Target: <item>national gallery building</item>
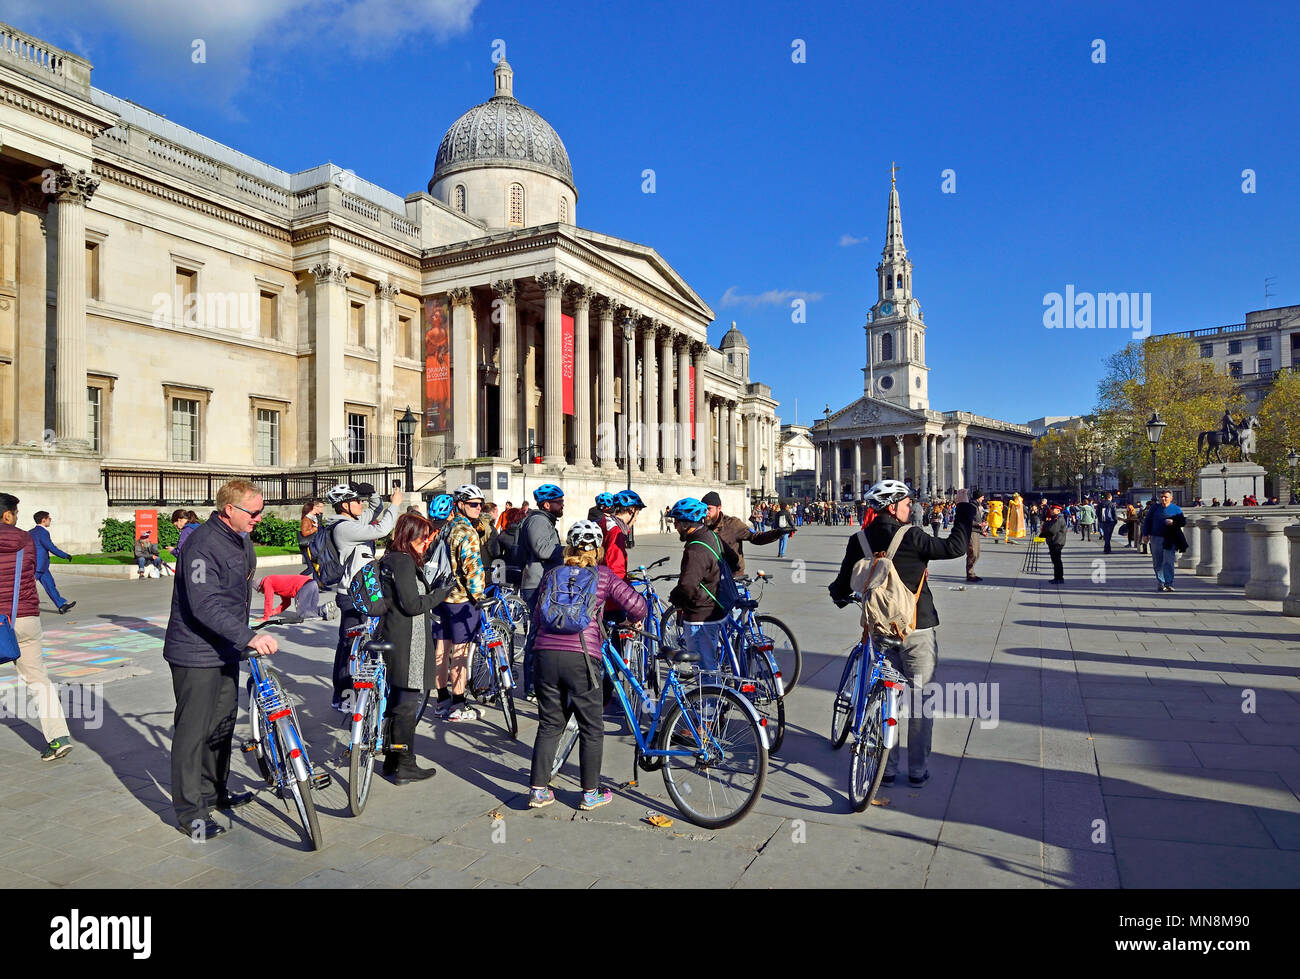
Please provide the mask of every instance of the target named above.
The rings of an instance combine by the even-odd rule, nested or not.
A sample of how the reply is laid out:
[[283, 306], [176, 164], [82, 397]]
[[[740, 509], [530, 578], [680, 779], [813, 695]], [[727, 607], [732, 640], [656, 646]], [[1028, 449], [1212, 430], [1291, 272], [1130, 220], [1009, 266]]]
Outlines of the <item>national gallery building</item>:
[[410, 461], [425, 492], [473, 481], [492, 499], [517, 502], [542, 481], [560, 483], [583, 514], [596, 493], [632, 484], [651, 508], [717, 488], [728, 510], [746, 516], [749, 497], [773, 490], [780, 425], [770, 387], [749, 380], [749, 345], [734, 323], [717, 348], [707, 341], [715, 313], [655, 249], [578, 226], [579, 195], [568, 153], [553, 127], [514, 97], [513, 69], [503, 60], [492, 71], [490, 98], [454, 120], [441, 142], [427, 190], [400, 196], [331, 164], [289, 174], [92, 86], [88, 61], [0, 24], [0, 488], [57, 515], [67, 549], [91, 549], [101, 518], [140, 506], [204, 505], [215, 485], [237, 473], [258, 478], [270, 503], [289, 505], [347, 473], [383, 486]]

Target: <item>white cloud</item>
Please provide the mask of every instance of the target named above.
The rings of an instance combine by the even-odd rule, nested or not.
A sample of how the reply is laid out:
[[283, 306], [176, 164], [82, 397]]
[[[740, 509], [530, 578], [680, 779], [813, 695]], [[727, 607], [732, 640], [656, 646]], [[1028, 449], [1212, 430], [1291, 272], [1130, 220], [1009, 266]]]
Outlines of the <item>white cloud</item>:
[[851, 247], [868, 241], [868, 236], [859, 237], [855, 237], [847, 233], [843, 233], [838, 243], [842, 247]]
[[737, 287], [733, 286], [728, 288], [721, 298], [720, 305], [724, 307], [733, 306], [745, 306], [753, 308], [762, 305], [783, 305], [794, 299], [803, 299], [807, 301], [816, 301], [823, 298], [823, 294], [796, 290], [768, 290], [756, 295], [748, 295], [737, 293]]

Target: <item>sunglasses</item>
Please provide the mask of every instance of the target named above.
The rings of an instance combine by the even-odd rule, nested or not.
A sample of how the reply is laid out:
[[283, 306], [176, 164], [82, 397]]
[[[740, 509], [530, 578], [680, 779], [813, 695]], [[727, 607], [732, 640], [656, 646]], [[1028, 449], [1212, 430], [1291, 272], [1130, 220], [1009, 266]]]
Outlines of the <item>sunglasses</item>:
[[480, 501], [465, 501], [465, 505], [469, 507], [482, 508], [484, 502]]
[[229, 505], [245, 513], [254, 519], [258, 517], [263, 513], [265, 508], [259, 508], [255, 512], [234, 504]]

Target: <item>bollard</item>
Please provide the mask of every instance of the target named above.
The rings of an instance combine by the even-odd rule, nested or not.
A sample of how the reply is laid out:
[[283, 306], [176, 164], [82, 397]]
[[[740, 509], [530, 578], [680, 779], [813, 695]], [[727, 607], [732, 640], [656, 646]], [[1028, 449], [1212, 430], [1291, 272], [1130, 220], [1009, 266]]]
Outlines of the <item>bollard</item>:
[[1217, 515], [1207, 515], [1200, 521], [1200, 559], [1195, 569], [1195, 575], [1200, 576], [1214, 577], [1220, 572], [1222, 559], [1222, 537], [1219, 525], [1224, 518]]
[[1217, 584], [1233, 587], [1243, 587], [1250, 578], [1250, 546], [1246, 530], [1252, 521], [1240, 516], [1230, 516], [1220, 522], [1222, 540], [1221, 569], [1216, 577]]
[[1283, 614], [1291, 616], [1300, 616], [1300, 524], [1291, 524], [1285, 527], [1285, 535], [1288, 543], [1290, 572], [1289, 579], [1289, 592], [1283, 600]]
[[1188, 549], [1177, 558], [1175, 564], [1176, 569], [1194, 572], [1199, 560], [1200, 550], [1200, 534], [1199, 527], [1204, 518], [1200, 516], [1192, 516], [1188, 521], [1184, 533], [1188, 543]]
[[1290, 583], [1290, 565], [1287, 541], [1284, 532], [1288, 522], [1284, 517], [1266, 517], [1254, 521], [1246, 528], [1250, 547], [1250, 577], [1245, 587], [1245, 598], [1274, 601], [1285, 599], [1289, 593]]

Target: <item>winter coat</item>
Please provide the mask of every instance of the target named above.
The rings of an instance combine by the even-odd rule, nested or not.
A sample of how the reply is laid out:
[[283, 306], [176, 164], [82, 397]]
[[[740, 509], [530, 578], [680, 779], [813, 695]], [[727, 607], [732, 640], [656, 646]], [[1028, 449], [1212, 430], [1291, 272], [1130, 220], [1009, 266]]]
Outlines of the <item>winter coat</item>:
[[1069, 531], [1068, 519], [1063, 511], [1056, 516], [1046, 519], [1039, 534], [1045, 538], [1049, 548], [1062, 548], [1066, 542]]
[[427, 691], [435, 687], [435, 664], [430, 611], [441, 605], [450, 589], [442, 589], [426, 594], [422, 587], [422, 577], [410, 554], [389, 550], [379, 562], [385, 596], [389, 599], [389, 611], [383, 616], [382, 633], [385, 640], [393, 643], [393, 651], [385, 655], [391, 685], [398, 688]]
[[531, 510], [524, 520], [524, 526], [520, 532], [527, 558], [523, 568], [520, 591], [530, 592], [538, 587], [545, 572], [562, 563], [563, 553], [556, 525], [558, 518], [546, 509]]
[[683, 610], [684, 621], [696, 623], [721, 620], [726, 615], [709, 594], [716, 596], [721, 571], [713, 551], [717, 551], [733, 570], [740, 557], [722, 535], [701, 525], [686, 537], [678, 583], [668, 595], [669, 604]]
[[248, 624], [256, 557], [252, 539], [233, 530], [215, 512], [186, 542], [184, 571], [175, 575], [169, 619], [164, 640], [163, 659], [174, 666], [215, 668], [238, 663], [255, 633]]
[[0, 612], [7, 616], [13, 612], [13, 586], [18, 552], [23, 552], [23, 565], [19, 577], [17, 617], [39, 616], [39, 602], [35, 582], [37, 555], [37, 546], [29, 533], [11, 525], [0, 523]]
[[728, 559], [734, 573], [738, 575], [744, 574], [743, 541], [749, 540], [755, 545], [763, 545], [777, 540], [786, 532], [779, 530], [756, 533], [739, 518], [720, 514], [719, 521], [710, 528], [716, 532], [734, 555], [735, 563]]
[[[533, 626], [536, 630], [534, 649], [564, 650], [579, 652], [584, 651], [590, 656], [598, 659], [601, 655], [601, 619], [600, 608], [602, 604], [621, 608], [627, 618], [634, 622], [642, 622], [647, 615], [647, 604], [644, 598], [630, 585], [614, 574], [610, 568], [601, 566], [594, 569], [599, 575], [596, 591], [595, 612], [589, 625], [579, 634], [563, 634], [547, 632], [540, 618], [540, 601], [536, 603], [532, 615]], [[544, 578], [558, 573], [562, 573], [561, 569], [550, 569]]]

